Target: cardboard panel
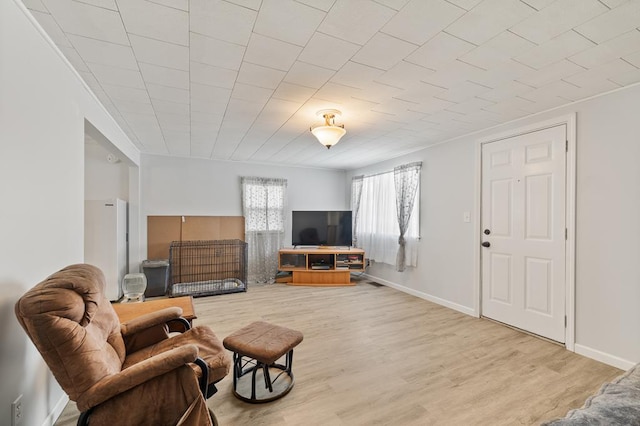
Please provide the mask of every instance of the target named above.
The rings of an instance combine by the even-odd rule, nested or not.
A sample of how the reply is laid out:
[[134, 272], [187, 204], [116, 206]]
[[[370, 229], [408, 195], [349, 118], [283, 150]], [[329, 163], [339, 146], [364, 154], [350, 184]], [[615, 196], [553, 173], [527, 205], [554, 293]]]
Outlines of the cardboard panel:
[[182, 224], [181, 241], [200, 240], [213, 240], [236, 239], [244, 241], [244, 217], [224, 216], [186, 216]]
[[164, 259], [169, 260], [169, 246], [172, 241], [179, 241], [181, 237], [181, 216], [147, 216], [147, 259], [154, 260]]
[[240, 216], [147, 216], [147, 259], [153, 260], [164, 259], [169, 259], [169, 246], [172, 241], [208, 240], [216, 240], [237, 239], [244, 241], [245, 236], [244, 229], [244, 217]]
[[243, 215], [238, 217], [221, 217], [220, 235], [220, 239], [240, 239], [241, 241], [245, 241], [245, 221]]

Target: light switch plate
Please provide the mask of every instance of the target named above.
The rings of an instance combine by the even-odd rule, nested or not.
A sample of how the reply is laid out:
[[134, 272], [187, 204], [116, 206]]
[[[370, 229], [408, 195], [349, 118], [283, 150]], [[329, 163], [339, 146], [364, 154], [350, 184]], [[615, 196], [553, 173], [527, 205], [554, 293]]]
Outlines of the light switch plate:
[[471, 220], [470, 212], [464, 212], [463, 215], [463, 220], [465, 223], [469, 223]]

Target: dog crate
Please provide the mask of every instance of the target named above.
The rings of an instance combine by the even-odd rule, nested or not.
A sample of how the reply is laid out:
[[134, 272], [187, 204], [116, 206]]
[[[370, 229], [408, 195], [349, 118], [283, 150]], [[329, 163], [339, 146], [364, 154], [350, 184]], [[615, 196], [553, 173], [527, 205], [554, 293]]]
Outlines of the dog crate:
[[247, 290], [247, 242], [237, 240], [179, 241], [173, 241], [170, 245], [170, 257], [169, 274], [170, 278], [169, 295], [173, 297], [187, 295], [196, 296], [215, 295], [229, 293], [242, 292]]

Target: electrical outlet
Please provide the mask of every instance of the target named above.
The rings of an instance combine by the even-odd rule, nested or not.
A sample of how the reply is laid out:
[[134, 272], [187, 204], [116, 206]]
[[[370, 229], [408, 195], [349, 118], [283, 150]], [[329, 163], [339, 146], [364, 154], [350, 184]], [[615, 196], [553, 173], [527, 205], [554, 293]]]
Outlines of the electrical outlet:
[[24, 413], [22, 403], [22, 399], [23, 395], [21, 393], [11, 405], [12, 419], [12, 426], [21, 426], [23, 423], [23, 415]]

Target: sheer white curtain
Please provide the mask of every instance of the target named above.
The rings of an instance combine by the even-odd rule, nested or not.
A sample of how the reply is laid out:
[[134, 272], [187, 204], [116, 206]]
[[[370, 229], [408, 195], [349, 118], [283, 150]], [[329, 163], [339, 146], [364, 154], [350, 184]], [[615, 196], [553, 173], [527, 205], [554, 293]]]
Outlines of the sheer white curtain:
[[420, 181], [422, 162], [417, 162], [399, 166], [394, 169], [394, 178], [396, 198], [397, 216], [400, 232], [398, 240], [399, 247], [397, 253], [396, 270], [400, 272], [404, 271], [406, 264], [405, 258], [406, 252], [406, 241], [405, 236], [412, 216], [414, 212], [414, 205]]
[[253, 282], [273, 282], [277, 273], [278, 263], [278, 250], [283, 247], [284, 233], [284, 214], [286, 195], [287, 181], [283, 179], [252, 177], [241, 177], [242, 190], [243, 212], [245, 219], [245, 236], [248, 246], [248, 281]]
[[[398, 251], [398, 240], [400, 233], [396, 205], [396, 193], [393, 172], [363, 177], [360, 203], [356, 233], [358, 247], [364, 249], [367, 257], [377, 262], [381, 262], [396, 266]], [[417, 266], [417, 245], [419, 234], [419, 202], [415, 202], [413, 207], [413, 211], [404, 237], [405, 241], [405, 266]]]

